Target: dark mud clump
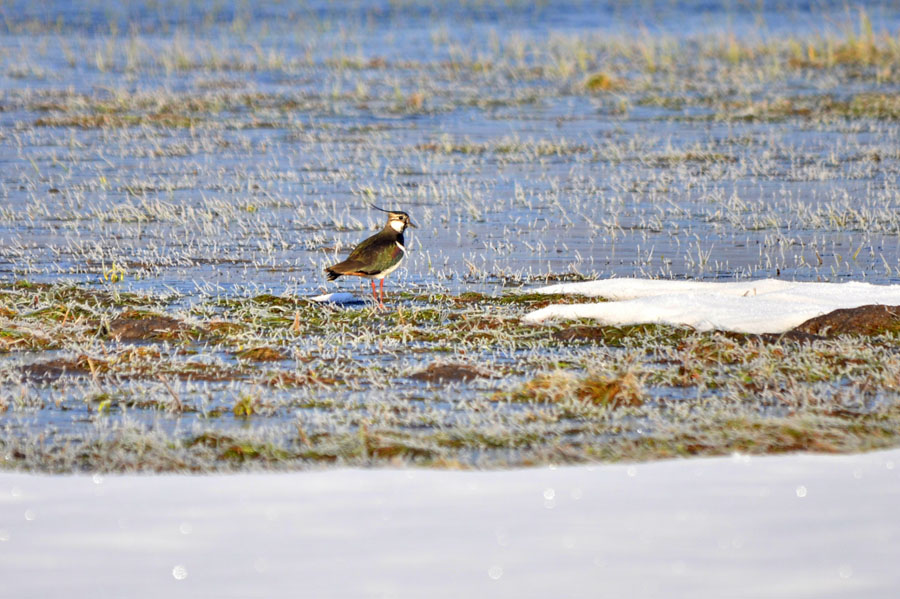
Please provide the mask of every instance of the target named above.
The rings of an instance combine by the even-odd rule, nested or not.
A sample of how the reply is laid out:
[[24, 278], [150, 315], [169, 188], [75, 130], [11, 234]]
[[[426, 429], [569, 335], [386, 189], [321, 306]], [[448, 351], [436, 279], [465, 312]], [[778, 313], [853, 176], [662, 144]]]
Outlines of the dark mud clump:
[[261, 346], [247, 349], [236, 353], [236, 357], [243, 359], [254, 361], [279, 361], [287, 359], [286, 355], [277, 349], [265, 346]]
[[119, 341], [154, 341], [171, 340], [191, 332], [191, 328], [181, 321], [167, 316], [137, 312], [132, 310], [128, 310], [109, 323], [109, 336]]
[[783, 333], [765, 333], [759, 334], [741, 333], [730, 331], [725, 331], [717, 330], [715, 333], [733, 341], [740, 342], [760, 342], [768, 344], [776, 344], [785, 342], [801, 344], [804, 343], [811, 343], [824, 338], [823, 336], [802, 331], [795, 328]]
[[45, 362], [30, 364], [23, 367], [22, 371], [26, 378], [33, 381], [42, 382], [54, 381], [67, 374], [74, 375], [83, 375], [91, 373], [90, 365], [87, 360], [82, 357], [76, 360], [58, 359]]
[[808, 320], [791, 331], [829, 337], [844, 335], [855, 335], [872, 336], [886, 334], [900, 334], [900, 306], [874, 305], [867, 305], [854, 308], [836, 310], [827, 314]]
[[606, 338], [607, 327], [582, 325], [565, 328], [552, 334], [553, 338], [562, 341], [571, 342], [575, 341], [590, 342], [604, 342]]
[[567, 327], [553, 333], [553, 338], [560, 341], [571, 343], [593, 343], [614, 346], [623, 346], [628, 339], [636, 339], [651, 338], [663, 341], [675, 342], [693, 333], [693, 329], [686, 327], [674, 327], [649, 323], [643, 324], [620, 326], [598, 325], [576, 325]]
[[429, 383], [445, 383], [458, 381], [467, 382], [479, 378], [490, 377], [490, 374], [480, 369], [468, 365], [462, 364], [448, 363], [450, 364], [431, 364], [425, 369], [413, 374], [408, 378]]

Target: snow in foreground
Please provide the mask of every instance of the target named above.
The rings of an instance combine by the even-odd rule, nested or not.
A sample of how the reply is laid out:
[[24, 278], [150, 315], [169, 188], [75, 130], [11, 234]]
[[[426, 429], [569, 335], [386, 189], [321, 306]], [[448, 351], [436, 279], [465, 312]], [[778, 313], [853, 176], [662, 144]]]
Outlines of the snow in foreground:
[[653, 323], [693, 327], [699, 330], [719, 329], [747, 333], [783, 333], [814, 317], [840, 309], [872, 304], [900, 305], [900, 285], [875, 285], [857, 282], [833, 283], [791, 282], [771, 279], [741, 282], [696, 282], [622, 278], [554, 285], [538, 289], [537, 293], [556, 294], [571, 294], [606, 298], [609, 302], [549, 306], [525, 315], [525, 321], [539, 322], [549, 319], [593, 318], [610, 325]]
[[868, 597], [894, 597], [900, 585], [900, 520], [895, 516], [900, 497], [900, 450], [851, 456], [728, 457], [638, 464], [490, 472], [358, 470], [219, 476], [42, 476], [0, 473], [0, 596], [21, 598], [166, 597], [447, 597]]

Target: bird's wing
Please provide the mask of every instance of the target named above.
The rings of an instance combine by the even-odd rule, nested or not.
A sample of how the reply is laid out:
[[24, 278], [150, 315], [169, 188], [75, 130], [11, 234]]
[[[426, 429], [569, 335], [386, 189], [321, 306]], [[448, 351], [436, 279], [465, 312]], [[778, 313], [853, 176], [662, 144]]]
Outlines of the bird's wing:
[[326, 268], [327, 271], [332, 271], [339, 274], [370, 274], [367, 272], [363, 272], [364, 266], [363, 264], [355, 260], [350, 260], [348, 259]]
[[357, 245], [352, 251], [346, 260], [347, 261], [357, 260], [355, 261], [365, 262], [366, 258], [370, 257], [373, 249], [383, 243], [383, 236], [381, 231], [379, 233], [368, 238]]
[[403, 250], [394, 237], [380, 233], [361, 242], [344, 262], [349, 263], [354, 263], [360, 266], [360, 271], [369, 274], [376, 274], [393, 266], [403, 258]]

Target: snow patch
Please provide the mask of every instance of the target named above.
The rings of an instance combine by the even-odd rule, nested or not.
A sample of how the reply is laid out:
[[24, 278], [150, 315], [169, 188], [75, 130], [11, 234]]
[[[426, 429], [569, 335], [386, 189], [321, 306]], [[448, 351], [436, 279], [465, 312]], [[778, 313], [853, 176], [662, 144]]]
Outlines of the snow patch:
[[692, 327], [699, 330], [727, 330], [744, 333], [783, 333], [814, 317], [837, 310], [871, 304], [900, 305], [900, 285], [875, 285], [857, 282], [839, 283], [793, 282], [771, 279], [736, 282], [673, 281], [623, 278], [554, 285], [537, 289], [536, 293], [583, 295], [589, 297], [602, 297], [613, 301], [602, 303], [552, 305], [525, 315], [524, 320], [537, 323], [550, 319], [566, 319], [589, 318], [611, 325], [650, 323]]
[[353, 294], [345, 292], [336, 292], [321, 295], [309, 298], [311, 301], [323, 303], [349, 304], [354, 303], [362, 303], [361, 300], [357, 299]]

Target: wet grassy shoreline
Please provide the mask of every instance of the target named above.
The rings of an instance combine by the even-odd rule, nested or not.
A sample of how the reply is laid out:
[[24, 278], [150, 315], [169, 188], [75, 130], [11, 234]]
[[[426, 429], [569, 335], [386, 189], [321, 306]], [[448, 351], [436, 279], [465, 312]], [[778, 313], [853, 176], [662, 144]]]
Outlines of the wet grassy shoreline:
[[387, 313], [370, 306], [327, 306], [296, 297], [267, 295], [199, 300], [190, 309], [172, 308], [176, 299], [115, 292], [114, 288], [17, 283], [0, 287], [0, 407], [3, 411], [2, 466], [49, 471], [216, 471], [305, 468], [320, 465], [410, 465], [462, 468], [655, 459], [732, 453], [849, 452], [896, 446], [900, 440], [900, 341], [891, 329], [828, 337], [813, 335], [757, 336], [654, 325], [610, 327], [587, 321], [533, 326], [520, 322], [522, 314], [552, 302], [585, 301], [577, 297], [528, 294], [396, 295]]

